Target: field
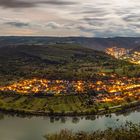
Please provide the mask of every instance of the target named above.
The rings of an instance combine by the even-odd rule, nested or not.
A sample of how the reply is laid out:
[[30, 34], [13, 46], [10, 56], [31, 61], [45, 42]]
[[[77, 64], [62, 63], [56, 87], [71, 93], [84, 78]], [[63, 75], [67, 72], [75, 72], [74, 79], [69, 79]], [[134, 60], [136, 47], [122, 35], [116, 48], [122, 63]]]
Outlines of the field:
[[15, 108], [13, 109], [28, 111], [42, 111], [46, 112], [50, 111], [59, 112], [65, 112], [82, 111], [86, 111], [90, 109], [91, 108], [86, 109], [82, 104], [84, 102], [85, 102], [86, 95], [72, 96], [68, 96], [50, 97], [37, 97], [21, 96], [15, 95], [11, 96], [4, 95], [0, 95], [0, 102], [1, 108], [10, 109]]
[[15, 113], [18, 112], [25, 114], [45, 115], [80, 115], [97, 114], [103, 112], [103, 113], [108, 112], [114, 112], [123, 110], [131, 108], [139, 105], [139, 102], [132, 99], [131, 101], [115, 102], [110, 102], [112, 103], [107, 102], [103, 103], [99, 103], [87, 104], [87, 101], [92, 97], [89, 95], [79, 95], [59, 96], [50, 96], [52, 97], [46, 96], [48, 97], [42, 96], [30, 96], [12, 95], [0, 94], [0, 109], [3, 111], [7, 111], [12, 113], [15, 112]]

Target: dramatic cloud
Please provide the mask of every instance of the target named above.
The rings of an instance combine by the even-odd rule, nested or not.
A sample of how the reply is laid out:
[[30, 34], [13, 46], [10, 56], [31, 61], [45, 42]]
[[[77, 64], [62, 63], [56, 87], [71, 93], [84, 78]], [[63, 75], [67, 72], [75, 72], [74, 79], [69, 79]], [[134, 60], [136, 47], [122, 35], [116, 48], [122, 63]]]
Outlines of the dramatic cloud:
[[38, 4], [41, 3], [39, 4], [44, 4], [57, 5], [65, 5], [63, 6], [68, 5], [74, 5], [78, 3], [76, 2], [67, 1], [55, 0], [47, 0], [45, 1], [46, 0], [38, 2]]
[[123, 36], [140, 36], [140, 0], [108, 0], [110, 1], [104, 0], [46, 0], [0, 0], [0, 26], [1, 30], [0, 35], [37, 35], [60, 36], [91, 36], [102, 37]]
[[34, 7], [35, 5], [35, 3], [32, 3], [24, 1], [12, 0], [0, 0], [0, 5], [1, 7], [10, 8], [23, 8], [27, 7], [25, 8], [30, 7]]
[[29, 23], [16, 22], [6, 22], [5, 24], [12, 26], [19, 27], [17, 28], [24, 27], [29, 27]]
[[46, 0], [40, 1], [32, 0], [28, 1], [16, 0], [0, 0], [0, 5], [1, 7], [10, 8], [25, 8], [36, 7], [40, 4], [56, 5], [60, 5], [58, 6], [63, 5], [72, 5], [77, 3], [75, 2], [68, 1], [54, 0]]

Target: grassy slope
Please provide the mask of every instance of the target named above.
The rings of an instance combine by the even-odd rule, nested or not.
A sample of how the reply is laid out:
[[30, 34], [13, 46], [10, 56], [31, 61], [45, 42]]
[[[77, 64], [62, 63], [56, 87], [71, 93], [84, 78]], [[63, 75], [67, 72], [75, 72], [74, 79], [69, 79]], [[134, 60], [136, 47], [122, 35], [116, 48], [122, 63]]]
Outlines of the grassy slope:
[[[78, 115], [82, 114], [84, 115], [91, 114], [104, 113], [104, 111], [114, 112], [124, 110], [129, 108], [134, 107], [139, 105], [139, 102], [133, 103], [131, 103], [126, 101], [119, 103], [121, 102], [103, 103], [99, 103], [88, 105], [87, 106], [86, 101], [92, 96], [84, 95], [86, 94], [80, 95], [72, 95], [66, 96], [44, 97], [27, 96], [15, 95], [11, 95], [4, 93], [6, 94], [0, 94], [0, 109], [5, 110], [6, 110], [9, 112], [14, 112], [14, 111], [26, 113], [44, 115], [48, 115], [48, 113], [54, 115]], [[118, 105], [122, 105], [118, 107], [117, 108]], [[116, 107], [116, 108], [113, 107], [117, 106]]]
[[1, 94], [0, 97], [0, 102], [1, 108], [7, 109], [12, 109], [12, 108], [16, 110], [34, 111], [42, 111], [47, 112], [51, 110], [53, 110], [55, 112], [70, 112], [79, 111], [79, 112], [83, 111], [87, 111], [91, 109], [91, 107], [87, 108], [83, 105], [82, 105], [85, 101], [86, 97], [87, 99], [86, 95], [72, 96], [67, 96], [51, 97], [47, 97], [41, 98], [43, 97], [38, 97], [20, 96], [15, 96], [17, 95], [12, 96], [8, 96], [5, 94]]

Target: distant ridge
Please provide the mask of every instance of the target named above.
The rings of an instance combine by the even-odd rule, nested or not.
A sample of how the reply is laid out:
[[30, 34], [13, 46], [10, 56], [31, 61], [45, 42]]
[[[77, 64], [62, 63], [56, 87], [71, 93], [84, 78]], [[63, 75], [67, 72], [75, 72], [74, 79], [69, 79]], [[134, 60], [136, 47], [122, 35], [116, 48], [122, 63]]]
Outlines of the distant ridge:
[[79, 37], [44, 37], [46, 36], [42, 37], [36, 36], [38, 37], [28, 36], [29, 37], [21, 36], [1, 36], [0, 39], [0, 47], [4, 46], [15, 45], [40, 45], [57, 44], [78, 44], [84, 46], [82, 47], [87, 47], [93, 49], [104, 51], [106, 48], [110, 47], [115, 46], [123, 48], [127, 48], [132, 49], [138, 47], [136, 46], [140, 46], [140, 37], [123, 37], [105, 38], [97, 38]]

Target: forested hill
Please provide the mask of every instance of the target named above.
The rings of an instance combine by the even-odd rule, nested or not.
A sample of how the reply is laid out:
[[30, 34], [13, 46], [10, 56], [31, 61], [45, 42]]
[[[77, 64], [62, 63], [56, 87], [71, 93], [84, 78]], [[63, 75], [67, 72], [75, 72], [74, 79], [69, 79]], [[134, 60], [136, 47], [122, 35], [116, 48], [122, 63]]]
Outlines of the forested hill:
[[106, 54], [103, 52], [97, 51], [76, 45], [70, 44], [58, 44], [56, 45], [24, 45], [12, 46], [4, 47], [0, 48], [0, 74], [1, 78], [6, 76], [11, 77], [35, 77], [39, 76], [44, 77], [55, 78], [53, 79], [60, 78], [71, 78], [83, 76], [85, 77], [88, 75], [93, 76], [91, 75], [97, 72], [104, 67], [110, 67], [114, 64], [117, 68], [118, 61], [110, 56]]

